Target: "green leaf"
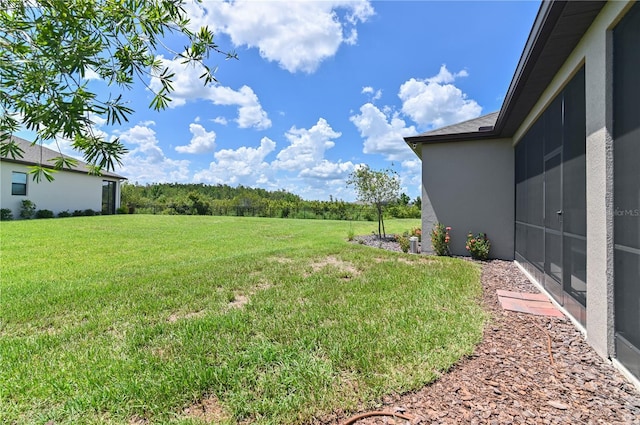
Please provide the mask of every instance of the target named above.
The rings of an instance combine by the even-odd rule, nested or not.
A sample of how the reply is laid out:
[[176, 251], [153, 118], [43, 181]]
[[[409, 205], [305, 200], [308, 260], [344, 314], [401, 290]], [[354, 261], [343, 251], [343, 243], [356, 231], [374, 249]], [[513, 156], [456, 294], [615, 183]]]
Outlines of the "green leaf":
[[41, 182], [43, 178], [50, 182], [54, 180], [53, 174], [57, 171], [49, 168], [46, 168], [40, 164], [36, 164], [28, 167], [29, 171], [28, 172], [32, 177], [33, 181], [37, 183]]
[[14, 159], [23, 157], [24, 150], [20, 148], [17, 144], [13, 139], [9, 139], [9, 141], [0, 143], [0, 157], [7, 158], [10, 156]]
[[169, 97], [163, 94], [156, 94], [152, 100], [151, 104], [150, 102], [150, 107], [157, 111], [164, 110], [168, 105], [168, 104], [171, 100]]
[[76, 167], [78, 165], [79, 161], [70, 157], [61, 156], [53, 158], [49, 161], [54, 162], [54, 169], [58, 170], [66, 168], [68, 169], [72, 169]]
[[88, 173], [89, 175], [100, 176], [102, 175], [102, 169], [100, 166], [96, 165], [89, 164], [87, 168], [88, 168]]
[[83, 137], [78, 135], [74, 141], [73, 146], [85, 153], [84, 157], [88, 164], [92, 166], [97, 166], [101, 169], [105, 169], [109, 171], [115, 169], [115, 163], [122, 165], [122, 156], [128, 152], [128, 151], [118, 139], [108, 142], [101, 138], [96, 136]]

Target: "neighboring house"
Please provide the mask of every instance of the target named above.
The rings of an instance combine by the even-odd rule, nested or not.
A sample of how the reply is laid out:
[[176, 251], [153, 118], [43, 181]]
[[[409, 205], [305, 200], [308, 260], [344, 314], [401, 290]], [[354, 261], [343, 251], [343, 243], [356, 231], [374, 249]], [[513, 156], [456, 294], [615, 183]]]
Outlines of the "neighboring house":
[[106, 214], [114, 214], [120, 206], [120, 184], [124, 177], [110, 172], [103, 172], [101, 176], [89, 175], [86, 163], [80, 161], [71, 169], [60, 170], [54, 174], [54, 180], [50, 182], [43, 178], [39, 183], [35, 182], [29, 173], [29, 167], [39, 163], [46, 167], [53, 167], [51, 159], [61, 156], [59, 152], [52, 150], [19, 138], [13, 137], [23, 151], [22, 157], [0, 157], [0, 208], [6, 208], [11, 210], [15, 218], [19, 217], [22, 201], [27, 199], [36, 204], [38, 210], [45, 209], [57, 214], [62, 211], [85, 210], [89, 209]]
[[406, 138], [406, 142], [422, 160], [422, 226], [428, 231], [436, 221], [452, 227], [452, 254], [465, 255], [466, 232], [486, 232], [492, 243], [493, 258], [513, 259], [558, 302], [585, 331], [588, 341], [601, 356], [612, 359], [638, 386], [640, 377], [640, 106], [640, 4], [633, 1], [590, 2], [584, 1], [543, 1], [500, 111], [467, 122]]

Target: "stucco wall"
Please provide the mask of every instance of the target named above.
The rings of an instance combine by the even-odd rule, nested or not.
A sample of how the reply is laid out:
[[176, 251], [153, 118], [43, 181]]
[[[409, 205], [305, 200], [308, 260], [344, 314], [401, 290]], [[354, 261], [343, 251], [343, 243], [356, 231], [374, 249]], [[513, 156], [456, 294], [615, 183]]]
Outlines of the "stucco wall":
[[[510, 260], [514, 259], [514, 153], [510, 139], [499, 140], [426, 144], [422, 144], [422, 176], [423, 196], [422, 225], [426, 239], [436, 221], [452, 227], [450, 244], [452, 255], [468, 255], [465, 246], [467, 233], [485, 232], [491, 241], [490, 257]], [[428, 253], [431, 249], [430, 243], [423, 243], [423, 250]]]
[[[21, 201], [27, 199], [35, 203], [38, 209], [47, 209], [53, 211], [55, 215], [61, 211], [70, 210], [68, 211], [91, 209], [95, 211], [102, 211], [102, 180], [116, 180], [103, 177], [86, 175], [81, 173], [59, 172], [54, 175], [55, 180], [51, 182], [45, 180], [37, 183], [28, 175], [27, 190], [27, 196], [21, 196], [11, 195], [11, 176], [13, 171], [28, 172], [28, 166], [9, 162], [0, 161], [0, 207], [11, 209], [15, 218], [19, 217]], [[117, 208], [119, 205], [119, 184], [118, 182], [116, 196]]]

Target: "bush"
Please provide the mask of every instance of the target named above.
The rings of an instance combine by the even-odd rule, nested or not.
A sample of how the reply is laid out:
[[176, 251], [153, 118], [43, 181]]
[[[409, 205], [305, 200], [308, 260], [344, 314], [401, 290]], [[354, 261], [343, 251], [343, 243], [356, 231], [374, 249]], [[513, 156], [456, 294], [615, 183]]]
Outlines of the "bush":
[[470, 253], [472, 258], [479, 260], [484, 260], [488, 259], [490, 247], [490, 242], [485, 233], [479, 233], [474, 236], [471, 232], [467, 236], [466, 248]]
[[120, 206], [122, 207], [117, 208], [116, 213], [119, 214], [127, 214], [128, 212], [128, 208], [124, 206]]
[[35, 218], [41, 219], [50, 218], [54, 218], [54, 214], [53, 211], [45, 209], [40, 209], [42, 210], [38, 210], [35, 214]]
[[410, 242], [408, 234], [405, 233], [405, 234], [397, 236], [396, 239], [399, 244], [402, 251], [402, 252], [407, 253], [409, 250], [410, 246]]
[[410, 234], [410, 236], [417, 237], [419, 242], [421, 242], [421, 228], [417, 227], [418, 228], [412, 228]]
[[432, 246], [435, 253], [440, 256], [446, 256], [450, 255], [450, 250], [449, 245], [450, 239], [449, 232], [451, 229], [451, 227], [446, 227], [440, 223], [436, 223], [433, 228], [430, 235], [431, 239]]
[[22, 201], [21, 202], [20, 218], [25, 219], [30, 219], [33, 217], [36, 210], [36, 204], [29, 200], [26, 199]]
[[67, 210], [63, 211], [60, 211], [57, 215], [58, 219], [59, 218], [71, 217], [73, 215]]
[[6, 208], [2, 208], [1, 210], [0, 208], [0, 221], [6, 221], [13, 220], [13, 215], [11, 209]]
[[75, 210], [70, 214], [74, 217], [87, 216], [92, 216], [101, 215], [101, 213], [92, 209], [86, 209], [84, 210]]

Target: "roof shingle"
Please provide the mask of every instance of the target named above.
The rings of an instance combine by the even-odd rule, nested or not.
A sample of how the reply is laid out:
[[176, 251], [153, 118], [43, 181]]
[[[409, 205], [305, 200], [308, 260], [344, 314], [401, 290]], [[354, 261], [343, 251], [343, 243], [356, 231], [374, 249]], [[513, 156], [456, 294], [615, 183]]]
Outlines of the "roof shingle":
[[442, 135], [479, 132], [486, 131], [492, 129], [496, 122], [499, 112], [497, 111], [476, 118], [426, 132], [419, 135], [417, 137]]

